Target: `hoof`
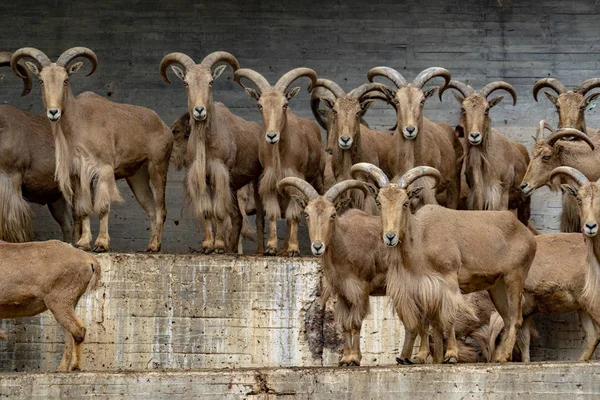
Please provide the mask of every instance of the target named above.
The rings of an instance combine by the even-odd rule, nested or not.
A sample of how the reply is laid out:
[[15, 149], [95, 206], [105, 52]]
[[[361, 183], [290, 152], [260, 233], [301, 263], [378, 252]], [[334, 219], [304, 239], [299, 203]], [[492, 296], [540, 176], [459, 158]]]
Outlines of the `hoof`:
[[75, 245], [74, 247], [80, 250], [88, 252], [92, 250], [90, 245]]
[[349, 364], [349, 366], [360, 366], [360, 363], [356, 361], [351, 361]]
[[410, 365], [414, 364], [414, 362], [407, 358], [399, 357], [397, 357], [396, 360], [397, 364], [402, 365]]
[[453, 356], [451, 356], [446, 358], [445, 358], [442, 363], [445, 364], [457, 364], [458, 362], [458, 361], [457, 357]]
[[212, 248], [205, 248], [203, 247], [201, 251], [200, 252], [200, 253], [205, 254], [210, 254], [215, 250]]
[[71, 371], [78, 372], [79, 372], [82, 370], [78, 367], [73, 367], [75, 368], [71, 369]]
[[150, 246], [146, 248], [146, 252], [151, 253], [161, 252], [160, 251], [161, 247], [160, 246], [156, 247], [152, 247]]
[[288, 251], [287, 254], [288, 257], [299, 257], [300, 255], [299, 251], [294, 250], [292, 251]]
[[263, 255], [268, 256], [276, 256], [277, 252], [277, 250], [271, 247], [269, 247], [264, 251]]
[[214, 253], [217, 254], [224, 254], [226, 251], [227, 250], [223, 247], [218, 247], [214, 249]]
[[408, 363], [406, 363], [411, 365], [415, 364], [425, 364], [426, 362], [426, 360], [425, 360], [420, 357], [416, 356], [411, 359], [407, 359]]
[[109, 249], [103, 245], [95, 245], [94, 249], [92, 250], [96, 253], [103, 253], [108, 251]]

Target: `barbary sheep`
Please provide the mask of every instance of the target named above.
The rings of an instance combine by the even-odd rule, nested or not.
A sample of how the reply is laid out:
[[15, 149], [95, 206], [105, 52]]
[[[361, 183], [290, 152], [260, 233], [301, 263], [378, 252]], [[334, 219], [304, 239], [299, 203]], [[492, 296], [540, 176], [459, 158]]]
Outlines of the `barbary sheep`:
[[[386, 246], [397, 248], [387, 252], [390, 259], [387, 280], [387, 290], [398, 315], [409, 330], [424, 329], [428, 324], [432, 324], [434, 343], [434, 362], [457, 362], [458, 356], [454, 326], [458, 314], [471, 311], [461, 294], [487, 289], [493, 302], [509, 329], [503, 335], [493, 360], [504, 363], [510, 359], [516, 338], [516, 333], [522, 322], [521, 298], [524, 282], [535, 254], [536, 242], [531, 232], [508, 211], [458, 211], [434, 205], [426, 205], [413, 215], [409, 208], [411, 198], [420, 195], [422, 187], [407, 189], [417, 178], [432, 177], [437, 185], [442, 179], [441, 174], [435, 168], [424, 166], [413, 168], [400, 177], [397, 183], [391, 183], [382, 170], [368, 163], [360, 163], [352, 167], [353, 174], [359, 171], [371, 174], [379, 187], [377, 198], [381, 208], [382, 228], [382, 238]], [[444, 357], [442, 340], [445, 329], [448, 333], [448, 346]]]
[[108, 231], [108, 220], [111, 202], [122, 201], [115, 180], [125, 178], [137, 200], [149, 216], [151, 233], [147, 251], [160, 251], [164, 224], [166, 217], [165, 190], [169, 161], [173, 140], [170, 130], [154, 111], [133, 105], [114, 103], [92, 92], [84, 92], [76, 97], [72, 94], [69, 77], [81, 68], [83, 62], [72, 62], [80, 56], [90, 61], [92, 66], [88, 76], [94, 72], [98, 64], [97, 55], [86, 47], [75, 47], [64, 51], [54, 64], [41, 50], [28, 47], [16, 50], [11, 59], [11, 66], [15, 74], [23, 77], [17, 66], [19, 61], [25, 57], [33, 61], [25, 64], [39, 79], [44, 105], [55, 141], [56, 153], [56, 177], [63, 195], [69, 204], [73, 204], [76, 223], [81, 225], [81, 235], [75, 246], [90, 251], [92, 238], [89, 215], [96, 212], [100, 218], [100, 230], [93, 249], [98, 253], [110, 250], [110, 239]]
[[[49, 309], [65, 331], [65, 349], [58, 370], [63, 371], [79, 370], [81, 366], [82, 345], [86, 335], [86, 328], [75, 312], [75, 308], [80, 298], [86, 291], [94, 290], [99, 285], [101, 278], [101, 266], [94, 257], [63, 242], [54, 240], [43, 242], [19, 243], [0, 242], [0, 273], [3, 277], [0, 292], [0, 319], [32, 317]], [[7, 339], [6, 334], [0, 329], [0, 339]]]
[[[263, 119], [264, 140], [260, 140], [258, 154], [263, 173], [260, 179], [259, 192], [266, 214], [269, 219], [269, 235], [265, 255], [276, 255], [278, 246], [276, 222], [284, 208], [288, 227], [284, 253], [290, 256], [299, 256], [298, 235], [298, 223], [301, 210], [295, 201], [290, 201], [289, 193], [279, 197], [276, 183], [285, 177], [292, 176], [304, 179], [312, 185], [319, 193], [323, 193], [325, 163], [326, 159], [319, 128], [315, 122], [297, 117], [289, 108], [289, 100], [296, 96], [300, 89], [296, 87], [287, 91], [288, 87], [300, 77], [308, 77], [311, 81], [310, 89], [315, 85], [317, 78], [315, 71], [308, 68], [296, 68], [286, 73], [272, 87], [262, 75], [252, 69], [240, 69], [235, 72], [235, 79], [257, 103]], [[252, 82], [258, 89], [246, 88], [241, 81], [245, 78]]]
[[[431, 166], [442, 172], [443, 180], [435, 192], [426, 187], [420, 197], [423, 204], [436, 204], [440, 202], [447, 207], [456, 209], [459, 203], [460, 189], [460, 177], [463, 148], [453, 129], [447, 124], [433, 122], [423, 116], [423, 108], [426, 100], [432, 96], [438, 88], [434, 87], [424, 90], [424, 85], [434, 77], [443, 77], [447, 85], [451, 79], [450, 73], [445, 69], [437, 67], [429, 68], [423, 71], [410, 83], [397, 71], [388, 67], [375, 67], [368, 72], [368, 79], [371, 83], [375, 77], [382, 76], [393, 82], [398, 90], [387, 89], [381, 90], [395, 106], [397, 114], [397, 125], [398, 133], [394, 135], [395, 145], [390, 151], [390, 168], [394, 177], [398, 178], [408, 170], [418, 165]], [[438, 201], [435, 197], [435, 193], [439, 194], [446, 193]]]
[[[188, 55], [181, 53], [170, 53], [163, 58], [160, 64], [160, 74], [166, 82], [170, 82], [166, 74], [167, 69], [171, 64], [174, 72], [184, 83], [188, 96], [188, 111], [191, 117], [190, 122], [191, 133], [186, 155], [189, 166], [186, 171], [185, 182], [186, 194], [198, 220], [204, 219], [205, 234], [202, 246], [203, 252], [224, 253], [228, 244], [229, 251], [235, 251], [242, 227], [242, 216], [236, 203], [232, 201], [238, 190], [249, 183], [258, 182], [262, 169], [258, 155], [260, 136], [260, 126], [236, 116], [222, 103], [215, 102], [212, 94], [214, 81], [220, 76], [226, 67], [222, 65], [212, 70], [218, 62], [226, 62], [232, 67], [234, 72], [239, 69], [239, 63], [232, 54], [222, 51], [210, 53], [197, 65]], [[262, 209], [257, 213], [258, 236], [262, 238], [263, 214]], [[227, 216], [232, 216], [232, 227], [230, 236], [226, 230]], [[259, 240], [257, 252], [263, 253], [263, 240]], [[216, 225], [213, 237], [213, 220]], [[256, 206], [262, 206], [259, 200]]]

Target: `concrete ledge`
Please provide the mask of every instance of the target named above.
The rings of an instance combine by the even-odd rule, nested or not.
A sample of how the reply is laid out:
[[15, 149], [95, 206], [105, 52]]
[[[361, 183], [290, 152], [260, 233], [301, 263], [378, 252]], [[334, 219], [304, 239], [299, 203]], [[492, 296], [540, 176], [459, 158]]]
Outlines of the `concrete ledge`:
[[15, 399], [43, 399], [50, 398], [73, 399], [91, 396], [104, 398], [177, 399], [273, 399], [278, 398], [311, 399], [392, 399], [404, 398], [433, 400], [526, 398], [543, 400], [572, 398], [583, 399], [599, 398], [600, 392], [600, 363], [535, 363], [529, 364], [399, 367], [315, 368], [214, 370], [175, 372], [164, 371], [118, 372], [56, 373], [0, 373], [0, 397], [6, 396]]

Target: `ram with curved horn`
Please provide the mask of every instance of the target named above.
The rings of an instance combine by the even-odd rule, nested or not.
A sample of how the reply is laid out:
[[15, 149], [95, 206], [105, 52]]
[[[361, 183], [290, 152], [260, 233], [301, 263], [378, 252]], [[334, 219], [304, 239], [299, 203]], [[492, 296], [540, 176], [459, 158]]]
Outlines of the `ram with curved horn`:
[[[160, 74], [166, 82], [170, 82], [167, 73], [167, 68], [171, 66], [176, 75], [183, 81], [188, 93], [188, 105], [190, 133], [190, 139], [187, 143], [185, 184], [186, 196], [196, 218], [204, 221], [205, 233], [202, 248], [203, 253], [235, 251], [240, 237], [243, 218], [237, 203], [232, 201], [237, 195], [237, 191], [248, 184], [254, 184], [258, 194], [258, 182], [262, 169], [258, 156], [260, 126], [234, 115], [224, 104], [214, 101], [213, 94], [214, 82], [226, 68], [226, 63], [215, 68], [216, 63], [225, 62], [231, 66], [234, 72], [240, 67], [236, 58], [228, 52], [219, 51], [209, 54], [198, 65], [188, 56], [182, 53], [170, 53], [163, 58], [160, 64]], [[259, 238], [263, 237], [264, 221], [260, 201], [258, 201], [257, 224]], [[257, 252], [263, 253], [263, 240], [259, 240]], [[227, 221], [231, 215], [232, 227], [229, 232]]]
[[126, 179], [136, 198], [150, 218], [150, 238], [147, 251], [160, 251], [162, 235], [166, 215], [165, 190], [168, 166], [173, 140], [171, 132], [157, 114], [149, 109], [131, 105], [114, 103], [92, 92], [85, 92], [77, 96], [72, 95], [69, 77], [80, 69], [83, 63], [74, 61], [79, 58], [86, 58], [91, 64], [90, 76], [95, 70], [99, 61], [93, 51], [84, 47], [75, 47], [65, 51], [54, 64], [42, 51], [32, 48], [21, 48], [12, 55], [11, 66], [15, 74], [22, 76], [17, 67], [20, 59], [31, 59], [26, 64], [30, 71], [38, 77], [47, 117], [49, 121], [55, 144], [56, 164], [55, 175], [63, 195], [68, 202], [73, 204], [76, 223], [81, 225], [81, 235], [76, 244], [81, 249], [90, 250], [92, 238], [89, 214], [100, 214], [100, 230], [93, 248], [96, 252], [108, 251], [110, 247], [108, 220], [111, 202], [122, 201], [115, 179]]
[[524, 224], [528, 225], [530, 214], [530, 198], [523, 196], [519, 188], [529, 162], [529, 158], [526, 148], [522, 145], [507, 139], [491, 126], [490, 110], [502, 101], [503, 96], [490, 98], [491, 94], [498, 90], [503, 90], [509, 93], [513, 100], [513, 105], [516, 105], [517, 95], [513, 87], [508, 83], [501, 81], [492, 82], [486, 85], [478, 92], [471, 87], [461, 82], [452, 80], [447, 86], [439, 91], [440, 101], [445, 90], [454, 89], [454, 96], [461, 106], [460, 120], [459, 124], [464, 132], [465, 149], [464, 168], [467, 183], [470, 189], [467, 199], [467, 208], [471, 210], [509, 210], [509, 204], [517, 205], [518, 217]]
[[[299, 93], [300, 87], [294, 87], [288, 91], [288, 87], [296, 80], [302, 77], [308, 77], [311, 81], [309, 90], [315, 85], [317, 78], [315, 71], [308, 68], [296, 68], [283, 75], [273, 87], [266, 79], [256, 71], [248, 69], [240, 69], [235, 72], [235, 79], [257, 103], [263, 122], [263, 136], [260, 140], [258, 153], [263, 172], [260, 179], [259, 192], [266, 214], [269, 219], [269, 232], [268, 241], [264, 255], [277, 255], [278, 243], [276, 222], [284, 209], [288, 228], [283, 253], [291, 257], [299, 255], [298, 236], [298, 223], [301, 210], [295, 201], [290, 201], [290, 194], [287, 190], [281, 196], [277, 189], [277, 182], [286, 177], [296, 177], [306, 180], [316, 189], [318, 193], [322, 193], [324, 184], [324, 173], [326, 158], [319, 128], [315, 122], [296, 116], [289, 108], [289, 101]], [[256, 89], [245, 87], [241, 79], [246, 79], [255, 85]]]
[[[366, 97], [373, 92], [383, 96], [378, 90], [384, 85], [372, 83], [365, 84], [347, 93], [333, 81], [326, 79], [318, 79], [313, 91], [322, 88], [326, 89], [332, 94], [323, 96], [319, 100], [326, 105], [327, 136], [332, 142], [332, 168], [336, 183], [350, 178], [350, 169], [353, 164], [360, 162], [368, 162], [389, 171], [389, 162], [388, 157], [389, 149], [393, 147], [393, 140], [392, 136], [372, 130], [360, 123], [367, 109], [377, 100]], [[373, 197], [365, 197], [360, 189], [347, 192], [352, 200], [350, 207], [357, 208], [375, 216], [378, 212]], [[369, 179], [363, 175], [362, 180]], [[313, 108], [316, 103], [312, 101]]]
[[[600, 136], [595, 132], [588, 136], [582, 131], [571, 128], [562, 128], [555, 131], [546, 121], [542, 120], [539, 125], [531, 153], [531, 159], [521, 183], [520, 187], [525, 196], [530, 196], [537, 189], [545, 185], [549, 186], [551, 190], [556, 192], [561, 189], [560, 183], [564, 183], [570, 178], [562, 176], [554, 182], [550, 178], [552, 170], [560, 166], [566, 166], [576, 168], [592, 179], [600, 179]], [[560, 221], [560, 231], [565, 232], [581, 232], [580, 222], [577, 210], [578, 206], [572, 196], [562, 194], [562, 211]], [[551, 133], [547, 136], [543, 136], [545, 129]], [[577, 139], [575, 140], [560, 140], [562, 139]]]
[[[0, 108], [0, 240], [11, 242], [23, 242], [31, 239], [31, 211], [29, 202], [47, 205], [53, 217], [60, 225], [64, 241], [69, 242], [73, 241], [73, 219], [71, 207], [66, 203], [54, 178], [55, 164], [55, 151], [54, 142], [47, 117], [35, 115], [19, 110], [11, 105], [3, 104]], [[22, 95], [28, 94], [32, 87], [32, 80], [29, 71], [22, 61], [16, 64], [24, 83]], [[0, 66], [9, 66], [12, 53], [0, 52]]]
[[[494, 357], [495, 361], [505, 362], [509, 360], [516, 340], [516, 333], [522, 322], [521, 297], [526, 276], [535, 255], [536, 243], [533, 234], [508, 211], [458, 211], [434, 205], [426, 205], [414, 214], [409, 209], [410, 199], [419, 196], [423, 188], [410, 186], [418, 179], [434, 179], [436, 186], [443, 178], [437, 169], [426, 166], [415, 167], [391, 183], [385, 177], [384, 172], [372, 165], [362, 163], [352, 166], [353, 174], [358, 172], [369, 173], [378, 184], [377, 200], [381, 206], [382, 238], [388, 248], [389, 265], [387, 279], [387, 292], [401, 320], [409, 331], [426, 329], [425, 321], [431, 321], [434, 337], [434, 362], [457, 362], [458, 356], [454, 328], [458, 313], [472, 313], [461, 294], [484, 290], [488, 290], [493, 302], [508, 328], [504, 334]], [[443, 334], [445, 330], [448, 336], [447, 351], [443, 355]]]
[[380, 76], [387, 78], [395, 85], [396, 89], [385, 88], [381, 91], [388, 97], [395, 107], [397, 115], [397, 127], [398, 133], [395, 137], [395, 146], [390, 150], [391, 170], [393, 176], [397, 178], [410, 169], [418, 165], [432, 166], [442, 173], [443, 180], [436, 191], [426, 187], [422, 192], [420, 201], [424, 204], [435, 204], [440, 203], [450, 208], [456, 209], [459, 203], [460, 191], [460, 175], [462, 164], [463, 148], [453, 129], [447, 124], [433, 122], [423, 116], [423, 108], [426, 100], [434, 94], [438, 87], [431, 87], [424, 90], [425, 83], [438, 76], [445, 80], [444, 86], [450, 82], [451, 78], [450, 73], [444, 68], [434, 67], [424, 70], [410, 83], [397, 71], [388, 67], [375, 67], [368, 72], [368, 80], [372, 83], [375, 77]]

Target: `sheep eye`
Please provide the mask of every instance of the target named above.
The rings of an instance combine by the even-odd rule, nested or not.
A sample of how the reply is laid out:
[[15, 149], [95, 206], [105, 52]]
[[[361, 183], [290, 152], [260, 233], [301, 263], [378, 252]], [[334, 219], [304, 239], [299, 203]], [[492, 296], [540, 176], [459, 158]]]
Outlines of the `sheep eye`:
[[189, 87], [189, 86], [188, 82], [184, 81], [184, 85], [185, 87]]
[[407, 208], [409, 204], [408, 201], [405, 201], [403, 204], [403, 208], [407, 209], [405, 208]]
[[380, 207], [381, 206], [381, 202], [377, 199], [375, 199], [375, 202], [378, 207]]
[[305, 212], [302, 212], [302, 216], [303, 215], [305, 219], [309, 219], [309, 215]]
[[176, 135], [179, 133], [179, 130], [175, 129], [173, 129], [172, 132], [175, 136]]
[[259, 104], [258, 107], [258, 109], [262, 111], [263, 108], [262, 105]]
[[550, 155], [544, 155], [543, 157], [542, 155], [542, 160], [545, 161], [549, 161], [551, 157]]
[[466, 112], [466, 110], [465, 109], [461, 107], [461, 114], [465, 114]]
[[40, 86], [43, 86], [44, 84], [44, 83], [41, 79], [39, 82]]
[[209, 81], [209, 87], [212, 87], [214, 82], [215, 81], [211, 81], [210, 83]]
[[576, 198], [578, 204], [581, 204], [582, 202], [581, 198], [578, 196]]
[[63, 85], [67, 85], [69, 82], [68, 78], [67, 80], [66, 78], [63, 83], [65, 84]]
[[333, 213], [330, 218], [331, 220], [332, 218], [332, 220], [336, 218], [337, 214], [335, 213]]
[[490, 110], [488, 107], [485, 111], [485, 114], [488, 115]]

